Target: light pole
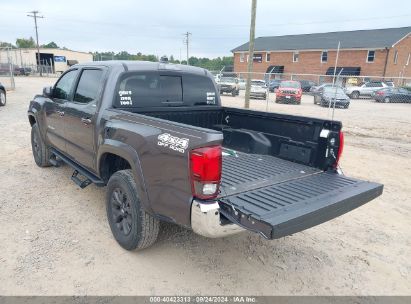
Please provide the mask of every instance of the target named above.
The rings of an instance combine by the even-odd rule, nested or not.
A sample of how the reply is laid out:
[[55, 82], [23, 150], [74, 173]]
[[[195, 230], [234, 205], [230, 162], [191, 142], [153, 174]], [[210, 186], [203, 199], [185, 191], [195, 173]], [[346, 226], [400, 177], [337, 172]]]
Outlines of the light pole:
[[254, 47], [255, 33], [255, 26], [256, 12], [257, 0], [252, 0], [251, 15], [250, 35], [249, 48], [248, 62], [247, 73], [246, 87], [245, 94], [245, 102], [244, 106], [245, 108], [249, 108], [250, 104], [250, 100], [249, 102], [250, 97], [251, 79], [251, 75], [253, 68]]

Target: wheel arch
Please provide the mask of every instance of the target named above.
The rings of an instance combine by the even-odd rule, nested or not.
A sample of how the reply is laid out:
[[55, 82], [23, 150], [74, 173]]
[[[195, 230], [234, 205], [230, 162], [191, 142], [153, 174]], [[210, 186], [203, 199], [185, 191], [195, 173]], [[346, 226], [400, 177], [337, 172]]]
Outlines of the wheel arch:
[[28, 118], [30, 125], [31, 126], [32, 126], [37, 122], [35, 117], [34, 114], [30, 113], [28, 114]]
[[132, 147], [124, 143], [115, 140], [107, 139], [99, 148], [96, 161], [99, 177], [107, 183], [111, 175], [120, 170], [131, 169], [137, 186], [139, 197], [146, 211], [153, 214], [146, 187], [145, 181], [139, 158], [136, 150]]

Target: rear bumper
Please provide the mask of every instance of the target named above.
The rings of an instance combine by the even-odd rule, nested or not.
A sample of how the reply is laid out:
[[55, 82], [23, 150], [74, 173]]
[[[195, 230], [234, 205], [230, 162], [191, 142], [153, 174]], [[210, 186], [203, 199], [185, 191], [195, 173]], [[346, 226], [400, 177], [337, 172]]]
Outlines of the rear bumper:
[[204, 204], [195, 200], [194, 200], [192, 204], [191, 211], [191, 226], [193, 231], [197, 234], [210, 238], [216, 238], [223, 237], [239, 233], [245, 231], [244, 229], [239, 226], [235, 224], [231, 224], [221, 225], [221, 217], [219, 204], [217, 202], [213, 203]]

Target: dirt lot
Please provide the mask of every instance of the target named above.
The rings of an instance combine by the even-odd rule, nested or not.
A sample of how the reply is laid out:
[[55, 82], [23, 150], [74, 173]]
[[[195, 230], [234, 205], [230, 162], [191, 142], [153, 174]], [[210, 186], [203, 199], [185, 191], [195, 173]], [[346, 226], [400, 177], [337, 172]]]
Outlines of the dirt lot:
[[[84, 295], [223, 294], [285, 295], [293, 294], [324, 295], [411, 295], [411, 186], [411, 104], [377, 104], [370, 101], [353, 101], [349, 110], [336, 109], [336, 118], [343, 121], [347, 136], [342, 165], [344, 172], [352, 176], [376, 181], [386, 184], [383, 196], [344, 216], [306, 231], [276, 241], [267, 241], [255, 234], [247, 233], [224, 239], [211, 240], [200, 237], [191, 232], [169, 224], [163, 225], [159, 240], [153, 247], [140, 253], [125, 251], [118, 246], [112, 236], [105, 215], [104, 190], [91, 185], [82, 191], [69, 180], [71, 171], [68, 167], [39, 169], [31, 158], [30, 129], [26, 114], [29, 99], [46, 85], [53, 83], [56, 79], [16, 78], [16, 90], [9, 93], [7, 106], [0, 109], [0, 172], [2, 181], [0, 185], [0, 294], [5, 295]], [[305, 97], [301, 106], [269, 104], [268, 109], [277, 112], [326, 117], [328, 110], [313, 105], [311, 97]], [[223, 97], [225, 106], [241, 106], [242, 97]], [[265, 101], [252, 101], [252, 108], [265, 110]]]

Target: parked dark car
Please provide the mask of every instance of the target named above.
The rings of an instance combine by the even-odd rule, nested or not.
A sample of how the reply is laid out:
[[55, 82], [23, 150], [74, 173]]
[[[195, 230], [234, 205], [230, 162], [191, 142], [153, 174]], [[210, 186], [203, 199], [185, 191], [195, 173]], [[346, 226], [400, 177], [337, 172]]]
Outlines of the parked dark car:
[[0, 83], [0, 106], [5, 106], [6, 104], [6, 90], [4, 86]]
[[317, 86], [317, 84], [315, 82], [307, 80], [299, 80], [303, 92], [310, 92], [310, 91], [312, 87]]
[[281, 81], [282, 80], [276, 79], [269, 81], [268, 87], [270, 92], [274, 92], [276, 88], [277, 89], [278, 89], [280, 85]]
[[[222, 107], [219, 91], [210, 72], [197, 67], [138, 61], [105, 61], [80, 64], [68, 69], [53, 86], [45, 88], [31, 100], [28, 111], [28, 121], [31, 127], [31, 141], [34, 160], [39, 167], [58, 166], [63, 162], [73, 168], [72, 180], [81, 188], [94, 184], [106, 188], [106, 209], [108, 221], [114, 237], [121, 246], [128, 250], [145, 248], [153, 244], [158, 236], [160, 220], [178, 224], [206, 237], [221, 237], [247, 230], [258, 233], [268, 239], [280, 238], [320, 224], [357, 208], [382, 194], [383, 185], [342, 175], [338, 168], [344, 141], [341, 122], [331, 120], [226, 107]], [[55, 191], [50, 184], [43, 183], [51, 191]]]
[[315, 95], [321, 92], [327, 87], [331, 87], [336, 86], [332, 83], [323, 83], [323, 84], [316, 86], [312, 86], [310, 89], [310, 93], [313, 95]]
[[8, 75], [12, 71], [14, 76], [26, 75], [26, 76], [30, 74], [31, 72], [31, 68], [26, 68], [20, 67], [16, 65], [12, 65], [10, 69], [10, 65], [6, 63], [1, 63], [0, 66], [0, 74], [3, 75]]
[[346, 95], [344, 91], [341, 87], [325, 87], [322, 92], [314, 96], [314, 104], [318, 104], [324, 107], [326, 106], [329, 107], [329, 106], [334, 107], [334, 103], [336, 108], [337, 107], [348, 108], [350, 104], [350, 100], [349, 96]]
[[387, 103], [394, 102], [400, 102], [407, 103], [411, 102], [411, 93], [409, 90], [402, 88], [395, 88], [389, 87], [391, 88], [388, 88], [376, 91], [372, 96], [377, 102], [383, 102]]

